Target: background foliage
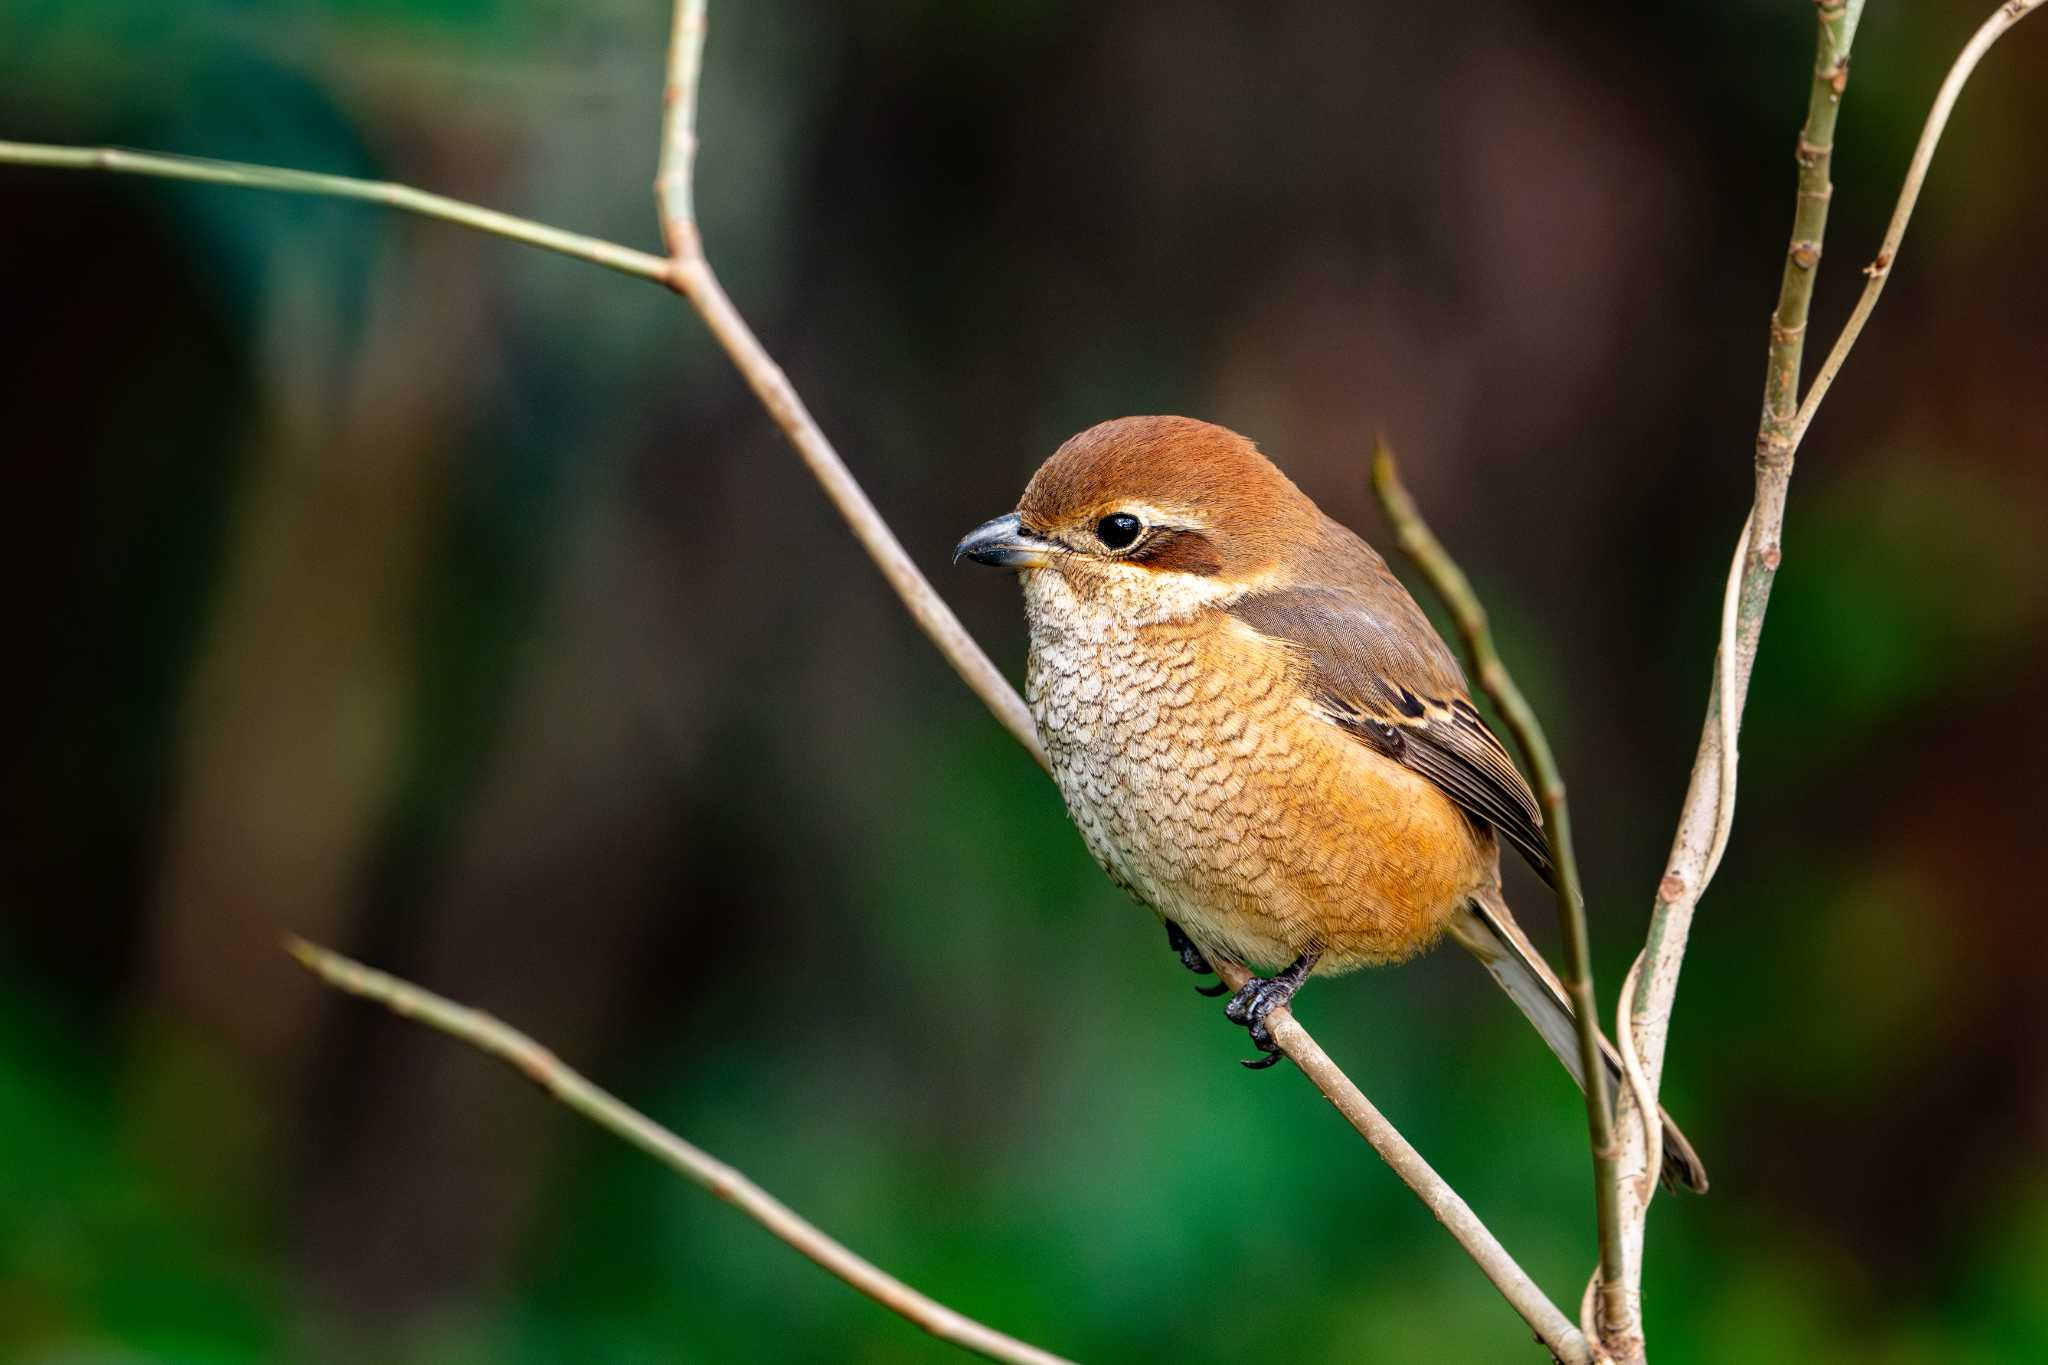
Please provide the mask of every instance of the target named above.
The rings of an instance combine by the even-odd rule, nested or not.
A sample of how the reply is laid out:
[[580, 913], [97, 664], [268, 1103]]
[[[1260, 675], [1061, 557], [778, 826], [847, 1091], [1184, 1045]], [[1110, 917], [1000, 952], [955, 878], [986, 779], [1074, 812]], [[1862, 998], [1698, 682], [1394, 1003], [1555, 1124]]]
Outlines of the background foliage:
[[[317, 990], [275, 947], [292, 928], [504, 1014], [921, 1288], [1082, 1359], [1230, 1360], [1281, 1341], [1301, 1360], [1509, 1360], [1533, 1349], [1490, 1288], [1304, 1084], [1235, 1068], [1244, 1046], [1090, 864], [1044, 782], [918, 637], [685, 308], [645, 285], [446, 228], [313, 201], [10, 169], [0, 176], [0, 400], [13, 456], [0, 522], [7, 650], [0, 664], [0, 1355], [23, 1362], [940, 1360], [949, 1354], [473, 1056]], [[888, 516], [1002, 661], [1021, 661], [1018, 603], [990, 576], [944, 577], [946, 553], [1070, 430], [1124, 411], [1188, 411], [1253, 432], [1326, 507], [1374, 534], [1364, 455], [1383, 426], [1432, 519], [1474, 575], [1572, 776], [1602, 977], [1611, 993], [1639, 936], [1696, 735], [1720, 582], [1740, 514], [1811, 44], [1810, 5], [1182, 6], [734, 0], [713, 13], [699, 196], [713, 258]], [[1659, 1209], [1647, 1295], [1660, 1361], [2006, 1362], [2048, 1356], [2048, 1028], [2040, 953], [2048, 480], [2041, 46], [2029, 33], [1995, 56], [1966, 96], [1890, 293], [1805, 452], [1750, 714], [1738, 835], [1698, 927], [1666, 1091], [1716, 1176], [1712, 1196]], [[0, 10], [0, 130], [23, 139], [139, 145], [399, 179], [647, 246], [665, 7], [652, 0], [17, 0]], [[1478, 973], [1451, 955], [1310, 990], [1304, 1018], [1561, 1301], [1574, 1301], [1593, 1247], [1581, 1116], [1553, 1062]], [[1872, 7], [1843, 121], [1821, 329], [1847, 309], [1933, 86], [1982, 4]]]

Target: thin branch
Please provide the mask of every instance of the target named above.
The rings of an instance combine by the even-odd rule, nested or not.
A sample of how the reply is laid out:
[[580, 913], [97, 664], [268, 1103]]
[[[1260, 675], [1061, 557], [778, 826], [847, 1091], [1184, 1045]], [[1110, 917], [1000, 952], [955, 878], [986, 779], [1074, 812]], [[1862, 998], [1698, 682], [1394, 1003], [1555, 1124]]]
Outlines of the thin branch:
[[[1653, 1116], [1640, 1106], [1657, 1098], [1680, 966], [1694, 909], [1732, 828], [1737, 757], [1734, 744], [1772, 584], [1781, 558], [1781, 534], [1795, 450], [1788, 431], [1794, 418], [1810, 300], [1821, 257], [1831, 186], [1832, 143], [1864, 0], [1820, 0], [1808, 112], [1794, 152], [1798, 170], [1793, 229], [1770, 327], [1763, 407], [1755, 450], [1754, 504], [1738, 541], [1739, 573], [1731, 573], [1732, 602], [1724, 606], [1721, 637], [1703, 732], [1672, 848], [1659, 888], [1626, 1010], [1629, 1036], [1619, 1045], [1637, 1074], [1621, 1100], [1622, 1171], [1648, 1170]], [[1655, 1181], [1624, 1181], [1618, 1192], [1623, 1204], [1622, 1294], [1604, 1298], [1597, 1336], [1617, 1360], [1636, 1361], [1644, 1354], [1640, 1296], [1648, 1208], [1656, 1193]]]
[[1566, 947], [1566, 983], [1573, 1007], [1585, 1087], [1603, 1292], [1620, 1292], [1621, 1225], [1615, 1190], [1616, 1146], [1610, 1095], [1600, 1079], [1605, 1073], [1587, 923], [1563, 777], [1539, 720], [1500, 657], [1483, 607], [1465, 575], [1431, 530], [1400, 479], [1393, 451], [1380, 441], [1370, 467], [1374, 490], [1404, 552], [1417, 564], [1451, 612], [1478, 683], [1501, 712], [1534, 774], [1552, 863], [1555, 898]]
[[1793, 448], [1800, 443], [1873, 310], [1887, 282], [1934, 155], [1960, 93], [1989, 48], [2045, 0], [2008, 0], [1981, 25], [1954, 62], [1934, 101], [1913, 154], [1891, 220], [1874, 261], [1864, 269], [1868, 280], [1845, 326], [1824, 361], [1786, 434]]
[[[1585, 1336], [1530, 1278], [1465, 1202], [1320, 1047], [1284, 1006], [1267, 1016], [1267, 1025], [1277, 1045], [1409, 1187], [1473, 1260], [1558, 1361], [1566, 1365], [1586, 1365], [1589, 1357]], [[1214, 970], [1233, 991], [1243, 986], [1250, 974], [1240, 965], [1219, 959]]]
[[59, 169], [92, 170], [367, 202], [422, 216], [441, 220], [583, 260], [647, 280], [666, 281], [670, 263], [663, 257], [590, 236], [570, 232], [408, 186], [284, 168], [105, 147], [82, 147], [0, 141], [0, 163]]
[[707, 33], [707, 0], [678, 0], [673, 15], [665, 85], [663, 128], [655, 190], [657, 211], [672, 260], [701, 257], [701, 239], [697, 229], [694, 205], [694, 168], [698, 142], [695, 126], [704, 45]]
[[1656, 1097], [1634, 1045], [1631, 1006], [1643, 959], [1640, 953], [1625, 976], [1617, 1004], [1617, 1050], [1622, 1062], [1622, 1069], [1642, 1123], [1645, 1156], [1642, 1170], [1635, 1176], [1637, 1201], [1648, 1199], [1648, 1185], [1656, 1180], [1662, 1164], [1662, 1129]]
[[1026, 704], [917, 567], [816, 422], [788, 378], [770, 356], [723, 289], [704, 254], [694, 216], [692, 178], [696, 147], [695, 116], [706, 21], [706, 0], [677, 0], [670, 50], [663, 145], [655, 189], [665, 237], [673, 254], [663, 279], [691, 303], [917, 623], [970, 688], [1019, 743], [1049, 772], [1049, 763]]
[[1007, 1336], [925, 1296], [838, 1243], [732, 1167], [706, 1153], [586, 1079], [529, 1036], [495, 1018], [294, 936], [285, 943], [292, 956], [329, 986], [383, 1006], [395, 1014], [445, 1034], [511, 1066], [567, 1108], [650, 1155], [664, 1165], [738, 1209], [784, 1243], [863, 1294], [936, 1337], [987, 1358], [1017, 1365], [1072, 1365], [1063, 1358]]
[[[1824, 226], [1827, 158], [1862, 0], [1819, 7], [1819, 53], [1800, 152], [1801, 169], [1793, 245], [1773, 323], [1765, 405], [1757, 446], [1755, 501], [1737, 550], [1742, 570], [1729, 587], [1708, 713], [1670, 856], [1658, 888], [1648, 934], [1622, 1019], [1623, 1051], [1641, 1070], [1645, 1084], [1627, 1092], [1621, 1128], [1624, 1168], [1647, 1158], [1645, 1104], [1654, 1102], [1659, 1087], [1676, 989], [1696, 905], [1727, 843], [1737, 764], [1735, 741], [1775, 573], [1781, 560], [1781, 535], [1793, 458], [1824, 395], [1857, 339], [1889, 274], [1940, 136], [1962, 87], [1990, 46], [2043, 0], [2008, 0], [1980, 27], [1955, 61], [1933, 104], [1868, 284], [1803, 403], [1794, 404], [1805, 313], [1820, 244], [1814, 214]], [[1629, 1319], [1602, 1323], [1605, 1347], [1624, 1360], [1641, 1357], [1639, 1302], [1647, 1212], [1655, 1186], [1624, 1191]], [[1799, 269], [1803, 243], [1811, 247], [1811, 262]], [[1788, 354], [1792, 390], [1785, 387]], [[1782, 325], [1796, 314], [1797, 329]]]
[[[1663, 1127], [1654, 1084], [1650, 1079], [1637, 1049], [1632, 1006], [1648, 948], [1639, 952], [1625, 977], [1617, 1008], [1617, 1047], [1634, 1100], [1642, 1135], [1643, 1162], [1636, 1186], [1636, 1204], [1647, 1205], [1662, 1160]], [[1737, 791], [1738, 727], [1733, 709], [1718, 709], [1719, 752], [1729, 760], [1719, 764], [1714, 828], [1701, 877], [1703, 886], [1718, 870], [1731, 836]], [[1736, 634], [1741, 580], [1753, 531], [1753, 519], [1746, 518], [1732, 557], [1725, 589], [1714, 684], [1720, 695], [1735, 695], [1733, 670], [1737, 656]]]
[[673, 263], [672, 285], [691, 301], [768, 413], [782, 431], [921, 630], [1005, 729], [1048, 772], [1050, 766], [1027, 705], [920, 571], [818, 426], [784, 372], [771, 359], [702, 258]]
[[1817, 0], [1818, 38], [1807, 113], [1794, 154], [1799, 169], [1793, 228], [1784, 263], [1778, 301], [1772, 316], [1759, 450], [1778, 457], [1785, 429], [1796, 409], [1801, 367], [1812, 294], [1823, 250], [1823, 243], [1833, 189], [1830, 176], [1836, 124], [1848, 76], [1850, 51], [1864, 0]]
[[1658, 972], [1677, 966], [1669, 951], [1683, 947], [1671, 934], [1687, 925], [1717, 847], [1725, 845], [1727, 819], [1732, 813], [1734, 755], [1725, 742], [1736, 733], [1772, 579], [1776, 572], [1792, 452], [1784, 437], [1796, 412], [1796, 387], [1807, 314], [1832, 188], [1828, 175], [1835, 122], [1847, 78], [1850, 44], [1862, 8], [1860, 0], [1819, 7], [1817, 54], [1807, 117], [1797, 148], [1799, 171], [1793, 236], [1772, 321], [1765, 401], [1757, 445], [1755, 505], [1739, 539], [1740, 570], [1730, 578], [1735, 608], [1724, 613], [1708, 713], [1673, 852], [1660, 887], [1645, 951], [1649, 971], [1640, 972], [1631, 1011], [1641, 1063], [1654, 1089], [1661, 1074], [1662, 1033], [1668, 1026], [1668, 996], [1658, 1017]]

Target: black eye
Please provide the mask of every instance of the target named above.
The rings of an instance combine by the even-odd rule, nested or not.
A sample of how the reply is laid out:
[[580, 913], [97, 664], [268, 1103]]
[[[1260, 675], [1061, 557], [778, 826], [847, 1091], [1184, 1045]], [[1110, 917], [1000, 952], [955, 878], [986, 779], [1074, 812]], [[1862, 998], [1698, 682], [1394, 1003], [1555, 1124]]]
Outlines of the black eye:
[[1142, 529], [1142, 523], [1134, 515], [1119, 512], [1105, 517], [1096, 526], [1096, 533], [1101, 542], [1107, 547], [1114, 550], [1128, 547], [1136, 540]]

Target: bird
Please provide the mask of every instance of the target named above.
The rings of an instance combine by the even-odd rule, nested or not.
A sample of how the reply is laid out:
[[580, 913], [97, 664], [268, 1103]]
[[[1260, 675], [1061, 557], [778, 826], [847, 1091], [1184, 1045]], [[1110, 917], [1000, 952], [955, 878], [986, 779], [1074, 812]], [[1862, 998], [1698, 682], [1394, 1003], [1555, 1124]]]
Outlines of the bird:
[[[1021, 578], [1029, 642], [1025, 694], [1059, 791], [1085, 845], [1109, 878], [1163, 921], [1170, 951], [1200, 976], [1221, 958], [1253, 974], [1224, 1006], [1261, 1054], [1244, 1065], [1263, 1069], [1281, 1056], [1265, 1021], [1310, 979], [1408, 960], [1447, 936], [1478, 960], [1584, 1088], [1574, 1015], [1559, 979], [1511, 915], [1501, 887], [1499, 846], [1509, 844], [1548, 882], [1553, 875], [1539, 804], [1515, 763], [1475, 706], [1459, 662], [1379, 553], [1322, 510], [1246, 436], [1181, 416], [1133, 416], [1102, 422], [1068, 439], [1034, 472], [1014, 510], [983, 523], [959, 542], [953, 557], [1012, 571]], [[1704, 1192], [1708, 1178], [1692, 1146], [1662, 1110], [1665, 1184]], [[1605, 1086], [1619, 1085], [1620, 1058], [1603, 1036]]]

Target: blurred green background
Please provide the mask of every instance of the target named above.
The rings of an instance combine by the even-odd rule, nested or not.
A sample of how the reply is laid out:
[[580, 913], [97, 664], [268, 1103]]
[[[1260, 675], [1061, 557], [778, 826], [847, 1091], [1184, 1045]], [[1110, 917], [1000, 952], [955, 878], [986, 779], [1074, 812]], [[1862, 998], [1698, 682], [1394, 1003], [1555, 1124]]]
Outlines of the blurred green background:
[[[1428, 1216], [1296, 1075], [1240, 1071], [1245, 1045], [1088, 860], [1049, 787], [919, 637], [687, 308], [647, 284], [451, 228], [347, 204], [0, 167], [0, 400], [10, 456], [0, 531], [7, 650], [0, 671], [0, 1359], [25, 1362], [943, 1361], [951, 1354], [475, 1055], [315, 988], [277, 949], [296, 930], [505, 1015], [922, 1289], [1026, 1338], [1085, 1360], [1533, 1361], [1525, 1330]], [[1186, 411], [1251, 432], [1332, 512], [1377, 536], [1363, 465], [1376, 427], [1486, 598], [1571, 776], [1607, 1001], [1639, 939], [1698, 731], [1721, 576], [1749, 494], [1749, 455], [1813, 46], [1811, 3], [1397, 5], [728, 0], [713, 6], [698, 190], [708, 243], [730, 287], [915, 555], [1013, 676], [1024, 644], [1014, 588], [946, 556], [1072, 430], [1123, 412]], [[2040, 874], [2048, 639], [2048, 194], [2048, 31], [2020, 30], [1967, 92], [1883, 308], [1804, 450], [1748, 727], [1736, 841], [1695, 929], [1666, 1092], [1715, 1176], [1712, 1195], [1657, 1206], [1646, 1301], [1658, 1361], [1998, 1362], [2048, 1359], [2048, 1048]], [[657, 0], [12, 0], [0, 9], [0, 137], [141, 146], [397, 179], [648, 247], [666, 7]], [[1479, 973], [1452, 954], [1309, 989], [1301, 1015], [1561, 1302], [1575, 1304], [1593, 1255], [1581, 1109], [1552, 1059]], [[1818, 336], [1846, 313], [1939, 75], [1989, 2], [1870, 6], [1843, 118]], [[1519, 870], [1510, 890], [1546, 943], [1551, 916]]]

